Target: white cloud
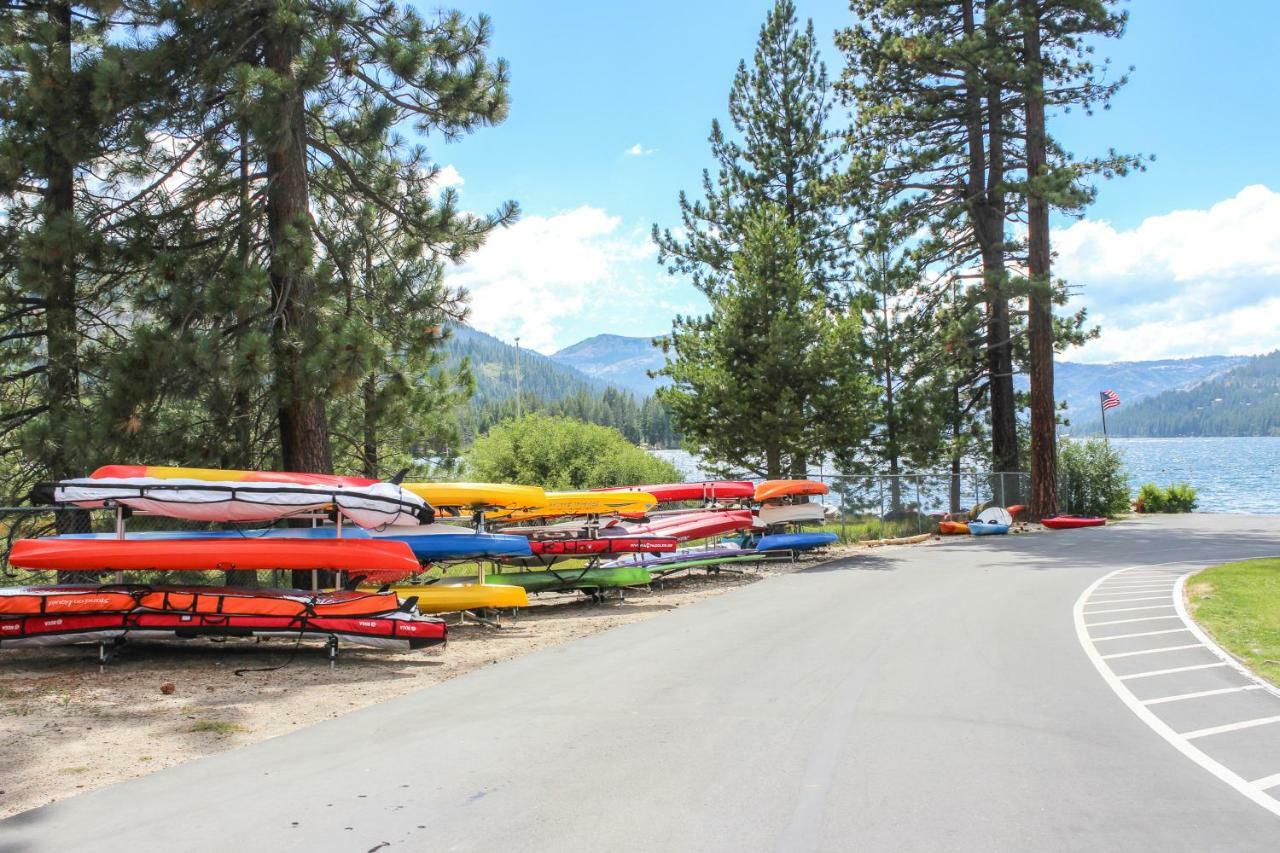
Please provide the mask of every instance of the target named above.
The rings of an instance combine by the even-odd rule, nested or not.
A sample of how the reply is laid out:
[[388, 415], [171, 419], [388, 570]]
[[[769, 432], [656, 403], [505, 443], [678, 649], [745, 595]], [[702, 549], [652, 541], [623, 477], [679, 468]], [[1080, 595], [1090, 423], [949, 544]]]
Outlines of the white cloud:
[[627, 149], [623, 152], [628, 156], [640, 157], [641, 156], [649, 156], [655, 153], [657, 149], [644, 147], [641, 143], [638, 142]]
[[668, 327], [670, 315], [659, 306], [675, 287], [655, 261], [655, 251], [645, 229], [623, 229], [621, 218], [587, 205], [551, 216], [526, 216], [511, 227], [493, 232], [481, 249], [448, 275], [449, 283], [470, 290], [471, 320], [474, 327], [507, 340], [520, 335], [522, 344], [547, 353], [603, 330], [643, 336]]
[[442, 188], [462, 186], [465, 182], [464, 178], [451, 163], [440, 168], [436, 176], [435, 183], [437, 187]]
[[1280, 194], [1257, 184], [1205, 210], [1184, 210], [1147, 218], [1133, 230], [1119, 231], [1105, 221], [1083, 220], [1053, 234], [1057, 273], [1074, 286], [1084, 286], [1071, 305], [1088, 307], [1091, 321], [1102, 327], [1102, 337], [1070, 357], [1094, 361], [1221, 354], [1252, 354], [1280, 348], [1280, 205]]

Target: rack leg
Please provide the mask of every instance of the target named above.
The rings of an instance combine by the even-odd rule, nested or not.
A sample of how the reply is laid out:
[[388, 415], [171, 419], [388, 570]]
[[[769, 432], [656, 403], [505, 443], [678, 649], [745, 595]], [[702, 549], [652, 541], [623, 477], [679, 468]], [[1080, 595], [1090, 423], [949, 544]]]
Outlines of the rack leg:
[[338, 655], [339, 645], [338, 638], [334, 636], [329, 636], [327, 643], [327, 650], [329, 662], [331, 670], [335, 668], [336, 662]]

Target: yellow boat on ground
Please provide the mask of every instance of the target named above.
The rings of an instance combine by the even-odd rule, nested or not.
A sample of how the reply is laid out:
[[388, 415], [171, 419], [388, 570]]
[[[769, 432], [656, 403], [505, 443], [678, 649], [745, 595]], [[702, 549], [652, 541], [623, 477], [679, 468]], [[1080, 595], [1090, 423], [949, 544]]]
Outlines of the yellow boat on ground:
[[546, 492], [544, 503], [532, 508], [498, 512], [489, 516], [493, 521], [511, 523], [543, 518], [571, 516], [610, 515], [614, 514], [635, 515], [645, 514], [657, 504], [657, 499], [649, 493], [637, 492], [568, 491], [564, 492]]
[[433, 507], [473, 511], [478, 510], [526, 510], [546, 503], [547, 496], [543, 489], [533, 486], [506, 484], [449, 482], [431, 482], [427, 483], [404, 483], [403, 488], [421, 498]]
[[[527, 590], [518, 586], [494, 584], [465, 583], [454, 585], [415, 585], [395, 586], [391, 589], [403, 600], [417, 596], [417, 609], [423, 613], [443, 613], [490, 608], [501, 609], [528, 606]], [[374, 590], [372, 587], [361, 587], [366, 590]]]

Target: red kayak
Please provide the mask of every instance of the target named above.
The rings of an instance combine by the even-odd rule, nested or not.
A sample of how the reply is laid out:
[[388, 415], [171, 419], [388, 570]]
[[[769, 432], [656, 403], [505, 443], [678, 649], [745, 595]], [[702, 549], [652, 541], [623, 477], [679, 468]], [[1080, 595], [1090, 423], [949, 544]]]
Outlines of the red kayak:
[[753, 498], [755, 491], [754, 483], [746, 481], [705, 481], [698, 482], [620, 487], [593, 490], [597, 491], [638, 491], [651, 494], [661, 503], [691, 501], [738, 500]]
[[[750, 510], [730, 510], [697, 512], [660, 518], [647, 524], [630, 525], [623, 529], [629, 534], [646, 534], [673, 538], [680, 542], [702, 539], [733, 532], [749, 530], [753, 527], [755, 520]], [[611, 531], [602, 531], [602, 535], [610, 535]]]
[[590, 555], [624, 553], [646, 553], [675, 551], [679, 545], [677, 539], [663, 536], [629, 536], [625, 535], [583, 539], [555, 540], [530, 540], [530, 548], [535, 555]]
[[442, 620], [414, 614], [398, 613], [368, 617], [302, 617], [247, 615], [192, 614], [137, 611], [130, 613], [95, 613], [0, 618], [0, 646], [39, 646], [91, 642], [104, 642], [130, 638], [163, 639], [209, 636], [341, 638], [358, 644], [381, 648], [417, 649], [445, 642], [448, 630]]
[[1052, 529], [1071, 529], [1102, 526], [1106, 525], [1106, 519], [1101, 517], [1069, 516], [1058, 516], [1041, 519], [1041, 523], [1046, 527]]
[[276, 538], [243, 539], [179, 540], [96, 539], [86, 540], [44, 538], [17, 540], [8, 556], [11, 565], [27, 569], [60, 571], [159, 570], [221, 571], [234, 570], [334, 570], [369, 575], [402, 577], [420, 570], [420, 564], [405, 542], [367, 539], [332, 540]]

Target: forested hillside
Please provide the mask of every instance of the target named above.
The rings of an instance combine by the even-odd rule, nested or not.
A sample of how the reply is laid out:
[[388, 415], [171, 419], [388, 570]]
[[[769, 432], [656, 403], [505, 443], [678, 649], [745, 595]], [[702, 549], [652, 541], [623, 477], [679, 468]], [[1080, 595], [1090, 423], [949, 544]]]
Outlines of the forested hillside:
[[1166, 392], [1133, 405], [1114, 410], [1108, 414], [1108, 429], [1112, 435], [1155, 437], [1194, 436], [1280, 436], [1280, 350], [1249, 361], [1216, 378], [1187, 389]]

